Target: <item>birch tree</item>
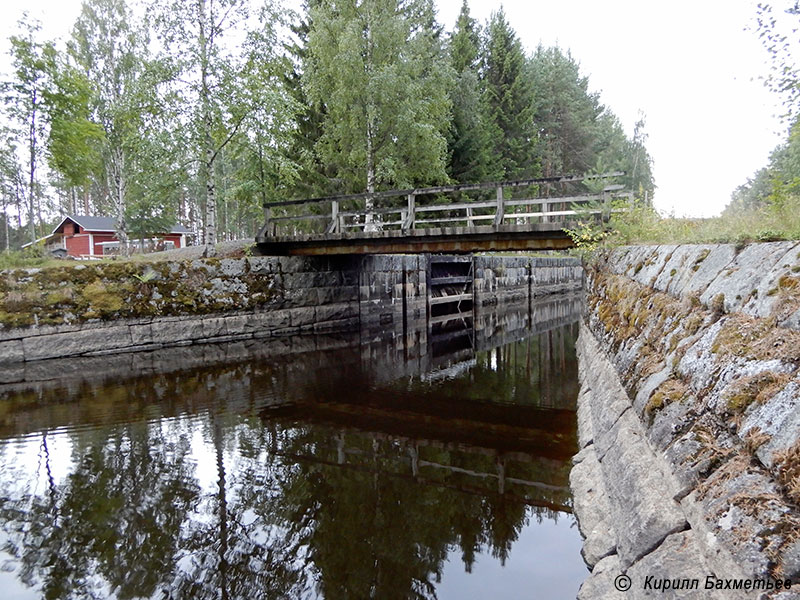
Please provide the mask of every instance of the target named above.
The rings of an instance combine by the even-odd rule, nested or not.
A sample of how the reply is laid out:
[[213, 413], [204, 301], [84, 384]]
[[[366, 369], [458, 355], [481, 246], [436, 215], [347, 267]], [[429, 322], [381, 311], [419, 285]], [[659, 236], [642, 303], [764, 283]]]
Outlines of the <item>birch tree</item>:
[[[345, 0], [341, 2], [326, 0], [311, 8], [311, 28], [309, 34], [309, 54], [304, 75], [304, 83], [310, 99], [323, 107], [323, 133], [316, 147], [324, 163], [333, 168], [346, 191], [366, 191], [372, 195], [380, 186], [403, 187], [446, 181], [447, 130], [449, 123], [450, 101], [448, 94], [453, 71], [444, 57], [439, 27], [435, 22], [433, 5], [430, 0]], [[367, 199], [368, 224], [372, 222], [372, 200]]]
[[106, 184], [116, 221], [117, 234], [121, 247], [127, 252], [129, 244], [127, 210], [133, 156], [141, 131], [141, 107], [138, 101], [140, 94], [147, 50], [147, 39], [145, 33], [135, 25], [124, 0], [85, 0], [81, 13], [75, 25], [69, 47], [72, 56], [94, 86], [93, 111], [94, 120], [103, 128], [102, 160], [104, 165]]
[[205, 193], [204, 242], [211, 253], [217, 241], [217, 189], [215, 177], [215, 165], [222, 149], [232, 140], [245, 118], [247, 112], [234, 109], [230, 101], [245, 62], [237, 51], [237, 43], [224, 41], [226, 35], [235, 36], [238, 28], [246, 28], [250, 12], [249, 0], [175, 0], [175, 2], [154, 4], [152, 10], [156, 16], [161, 41], [180, 81], [184, 94], [184, 103], [187, 109], [186, 120], [191, 123], [191, 138], [197, 150], [200, 175]]
[[30, 21], [25, 14], [18, 24], [19, 34], [10, 38], [13, 70], [13, 79], [3, 86], [5, 108], [19, 138], [25, 138], [24, 153], [27, 161], [25, 191], [28, 216], [28, 228], [31, 243], [37, 239], [36, 223], [37, 215], [41, 223], [41, 212], [39, 198], [39, 169], [46, 139], [46, 125], [44, 117], [44, 97], [49, 85], [49, 74], [48, 62], [53, 60], [55, 50], [52, 44], [39, 41], [41, 25], [38, 21]]

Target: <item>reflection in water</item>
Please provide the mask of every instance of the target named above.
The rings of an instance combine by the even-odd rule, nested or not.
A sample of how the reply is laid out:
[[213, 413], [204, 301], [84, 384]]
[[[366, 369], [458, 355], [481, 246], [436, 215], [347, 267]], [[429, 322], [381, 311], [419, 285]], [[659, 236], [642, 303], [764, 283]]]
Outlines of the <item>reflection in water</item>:
[[[0, 586], [18, 598], [433, 598], [447, 593], [453, 560], [461, 561], [463, 574], [491, 555], [501, 565], [515, 560], [515, 542], [538, 522], [559, 523], [551, 543], [573, 543], [579, 536], [570, 526], [569, 461], [576, 449], [574, 408], [577, 390], [574, 348], [577, 312], [563, 309], [570, 301], [562, 299], [543, 319], [531, 308], [503, 317], [479, 315], [465, 337], [456, 327], [318, 341], [319, 350], [286, 355], [252, 352], [250, 359], [118, 382], [74, 378], [67, 386], [41, 383], [35, 388], [6, 388], [0, 406]], [[573, 598], [585, 570], [576, 551], [571, 578], [543, 595]], [[490, 585], [503, 597], [503, 570]]]

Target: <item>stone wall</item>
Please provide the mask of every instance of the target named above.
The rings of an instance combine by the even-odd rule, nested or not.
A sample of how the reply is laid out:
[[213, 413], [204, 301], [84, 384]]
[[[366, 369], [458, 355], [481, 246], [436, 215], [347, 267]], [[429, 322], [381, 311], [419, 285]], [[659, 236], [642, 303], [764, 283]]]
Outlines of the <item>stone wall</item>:
[[6, 274], [2, 288], [3, 309], [9, 316], [0, 330], [0, 363], [17, 363], [17, 368], [4, 368], [0, 380], [7, 382], [23, 376], [24, 369], [19, 363], [61, 357], [90, 356], [157, 349], [170, 346], [318, 332], [353, 330], [357, 328], [359, 313], [357, 273], [351, 260], [330, 258], [278, 257], [252, 257], [243, 259], [201, 260], [144, 265], [135, 263], [82, 265], [43, 270], [14, 271]]
[[[732, 245], [635, 247], [618, 249], [588, 273], [588, 320], [580, 339], [581, 377], [578, 418], [581, 449], [572, 474], [576, 514], [585, 537], [584, 556], [593, 573], [581, 590], [580, 598], [645, 597], [645, 577], [700, 578], [700, 590], [659, 593], [665, 597], [714, 597], [702, 587], [706, 577], [800, 579], [800, 351], [800, 334], [797, 330], [799, 247], [796, 243], [769, 243], [738, 248]], [[623, 572], [633, 580], [628, 596], [616, 592], [612, 581]], [[761, 597], [758, 593], [725, 590], [718, 598]], [[772, 590], [766, 597], [797, 598], [797, 592]]]
[[[32, 370], [22, 363], [65, 357], [86, 357], [154, 350], [182, 345], [338, 331], [411, 331], [427, 324], [429, 259], [427, 255], [377, 255], [360, 257], [255, 257], [231, 259], [201, 259], [152, 263], [120, 262], [80, 264], [54, 268], [7, 271], [0, 278], [0, 364], [13, 365], [0, 372], [0, 383], [23, 381]], [[475, 292], [478, 303], [495, 305], [498, 298], [528, 300], [537, 295], [578, 288], [582, 285], [582, 269], [574, 259], [551, 259], [475, 256]]]
[[383, 329], [403, 328], [403, 321], [425, 321], [427, 313], [427, 283], [428, 261], [427, 255], [368, 255], [361, 259], [359, 273], [359, 296], [361, 325], [366, 328]]
[[533, 297], [583, 288], [583, 268], [577, 258], [550, 258], [482, 255], [475, 257], [474, 268], [475, 272], [474, 283], [475, 303], [479, 306], [528, 301]]

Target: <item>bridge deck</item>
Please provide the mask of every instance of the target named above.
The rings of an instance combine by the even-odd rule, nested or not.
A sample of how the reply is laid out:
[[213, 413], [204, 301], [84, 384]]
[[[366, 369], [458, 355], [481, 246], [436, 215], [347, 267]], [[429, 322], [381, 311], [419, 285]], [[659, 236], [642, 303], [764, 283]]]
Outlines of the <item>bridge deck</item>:
[[462, 227], [455, 227], [403, 230], [390, 230], [370, 232], [358, 231], [343, 233], [283, 235], [279, 236], [261, 236], [256, 240], [261, 251], [270, 255], [315, 255], [348, 254], [442, 252], [451, 253], [489, 251], [564, 249], [575, 245], [563, 229], [565, 223], [537, 223], [535, 224]]
[[[573, 228], [576, 220], [590, 217], [606, 220], [611, 213], [625, 209], [612, 207], [612, 201], [625, 200], [627, 205], [632, 202], [632, 195], [622, 191], [622, 185], [600, 183], [602, 191], [590, 194], [584, 186], [593, 180], [604, 180], [622, 176], [622, 171], [599, 175], [570, 175], [535, 179], [433, 187], [276, 202], [264, 204], [265, 222], [255, 239], [262, 252], [275, 255], [296, 254], [346, 254], [444, 252], [448, 253], [564, 249], [574, 245], [564, 228]], [[506, 198], [506, 188], [517, 194]]]

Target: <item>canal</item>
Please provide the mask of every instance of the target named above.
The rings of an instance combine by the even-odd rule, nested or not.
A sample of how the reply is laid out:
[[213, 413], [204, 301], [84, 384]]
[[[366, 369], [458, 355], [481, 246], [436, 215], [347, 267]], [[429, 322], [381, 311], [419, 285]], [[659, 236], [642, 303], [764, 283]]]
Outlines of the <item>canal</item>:
[[568, 477], [577, 444], [575, 407], [578, 389], [575, 349], [581, 298], [564, 295], [521, 307], [475, 313], [475, 318], [428, 327], [423, 324], [343, 335], [261, 340], [87, 360], [36, 365], [28, 383], [0, 386], [0, 588], [3, 599], [82, 598], [307, 598], [572, 599], [588, 573], [580, 555], [581, 540], [572, 512]]

